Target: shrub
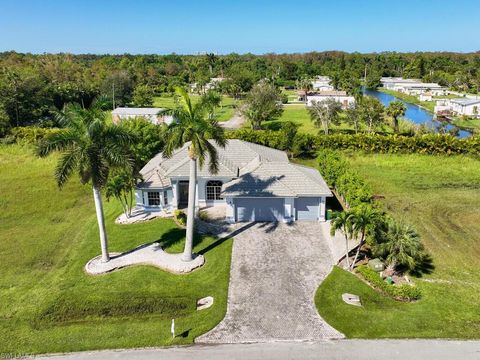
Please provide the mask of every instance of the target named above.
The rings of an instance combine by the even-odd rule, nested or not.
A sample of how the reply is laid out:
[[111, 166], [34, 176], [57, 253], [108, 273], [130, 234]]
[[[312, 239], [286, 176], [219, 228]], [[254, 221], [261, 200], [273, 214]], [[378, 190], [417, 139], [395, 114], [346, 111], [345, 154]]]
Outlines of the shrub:
[[207, 212], [205, 211], [200, 211], [198, 216], [200, 220], [207, 222], [209, 221], [209, 217]]
[[410, 301], [416, 300], [421, 298], [421, 290], [414, 286], [406, 284], [397, 285], [389, 284], [382, 279], [377, 272], [365, 265], [357, 267], [357, 272], [369, 283], [374, 287], [380, 290], [389, 296], [399, 300]]
[[180, 225], [185, 226], [187, 221], [187, 216], [182, 210], [178, 209], [177, 208], [174, 212], [174, 216], [176, 220]]
[[51, 128], [29, 127], [15, 127], [10, 130], [10, 133], [17, 143], [28, 144], [36, 144], [42, 140], [46, 137], [52, 134], [62, 131], [61, 129], [57, 128]]

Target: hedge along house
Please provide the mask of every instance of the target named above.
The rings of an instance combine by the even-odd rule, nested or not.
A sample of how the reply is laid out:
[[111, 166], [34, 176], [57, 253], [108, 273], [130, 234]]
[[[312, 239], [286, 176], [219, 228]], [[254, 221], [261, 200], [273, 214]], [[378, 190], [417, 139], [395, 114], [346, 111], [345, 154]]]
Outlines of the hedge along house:
[[[217, 149], [220, 169], [216, 175], [209, 172], [208, 159], [202, 168], [198, 168], [196, 208], [223, 207], [225, 211], [225, 217], [228, 222], [263, 221], [278, 221], [289, 222], [299, 220], [308, 220], [325, 221], [326, 198], [333, 195], [319, 172], [315, 169], [290, 163], [285, 152], [236, 139], [229, 140], [225, 148], [221, 148], [212, 143]], [[136, 205], [142, 207], [147, 211], [170, 210], [187, 207], [188, 197], [189, 169], [188, 142], [169, 158], [164, 158], [161, 153], [149, 161], [141, 171], [144, 181], [138, 185], [136, 192]]]

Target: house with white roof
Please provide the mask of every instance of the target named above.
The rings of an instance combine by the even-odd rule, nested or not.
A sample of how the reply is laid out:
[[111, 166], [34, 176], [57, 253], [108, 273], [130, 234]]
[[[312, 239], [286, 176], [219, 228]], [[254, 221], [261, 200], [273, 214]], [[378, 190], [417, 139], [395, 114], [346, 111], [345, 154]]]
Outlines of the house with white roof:
[[315, 102], [319, 102], [323, 101], [327, 99], [332, 99], [340, 103], [344, 109], [355, 104], [355, 98], [349, 95], [344, 91], [319, 91], [321, 92], [309, 93], [307, 96], [307, 106], [311, 106]]
[[414, 79], [406, 79], [399, 77], [382, 77], [380, 81], [383, 87], [390, 90], [402, 92], [411, 95], [418, 96], [427, 92], [432, 94], [432, 96], [441, 96], [446, 94], [447, 89], [436, 83], [424, 83], [420, 80]]
[[439, 115], [452, 115], [465, 116], [477, 118], [480, 118], [480, 99], [470, 98], [458, 98], [454, 99], [441, 99], [437, 101], [434, 110], [435, 113]]
[[[288, 222], [302, 220], [325, 221], [326, 198], [333, 196], [329, 188], [318, 171], [312, 168], [290, 163], [285, 152], [241, 140], [231, 139], [223, 149], [212, 142], [218, 153], [219, 171], [213, 175], [209, 170], [209, 159], [207, 158], [203, 167], [197, 169], [196, 208], [215, 207], [224, 211], [227, 222], [270, 221], [279, 221]], [[189, 175], [190, 159], [188, 155], [189, 142], [175, 152], [168, 159], [161, 153], [150, 160], [140, 172], [144, 179], [136, 188], [136, 205], [146, 211], [172, 210], [186, 207], [188, 203]]]
[[168, 115], [160, 114], [165, 109], [159, 108], [143, 108], [123, 107], [119, 107], [112, 111], [112, 121], [117, 124], [124, 120], [135, 118], [144, 118], [152, 123], [157, 125], [165, 123], [165, 124], [169, 125], [173, 120], [172, 116]]
[[312, 82], [312, 87], [314, 91], [333, 91], [335, 88], [331, 85], [331, 81], [330, 77], [326, 76], [317, 76]]

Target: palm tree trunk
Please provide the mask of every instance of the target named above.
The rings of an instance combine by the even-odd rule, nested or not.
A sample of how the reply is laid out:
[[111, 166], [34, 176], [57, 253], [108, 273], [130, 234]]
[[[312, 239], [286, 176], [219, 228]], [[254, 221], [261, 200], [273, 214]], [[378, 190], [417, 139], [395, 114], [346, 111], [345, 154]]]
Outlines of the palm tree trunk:
[[351, 265], [351, 269], [352, 271], [357, 261], [361, 248], [364, 244], [365, 239], [364, 241], [365, 236], [363, 232], [362, 235], [361, 240], [357, 248], [357, 250], [352, 264]]
[[100, 242], [101, 242], [102, 260], [104, 262], [108, 262], [110, 259], [108, 251], [108, 247], [107, 236], [105, 228], [104, 216], [103, 211], [103, 207], [100, 189], [94, 186], [93, 185], [93, 190], [95, 206], [99, 230]]
[[350, 267], [349, 258], [348, 239], [348, 238], [346, 234], [345, 233], [345, 238], [346, 252], [345, 257], [347, 265], [347, 269], [351, 268]]
[[397, 117], [393, 117], [394, 125], [394, 131], [397, 135], [399, 132], [399, 123]]
[[190, 161], [189, 187], [188, 200], [187, 221], [186, 228], [186, 238], [184, 250], [182, 258], [183, 261], [191, 261], [192, 259], [193, 235], [195, 215], [195, 209], [197, 173], [197, 162], [196, 158], [191, 158]]

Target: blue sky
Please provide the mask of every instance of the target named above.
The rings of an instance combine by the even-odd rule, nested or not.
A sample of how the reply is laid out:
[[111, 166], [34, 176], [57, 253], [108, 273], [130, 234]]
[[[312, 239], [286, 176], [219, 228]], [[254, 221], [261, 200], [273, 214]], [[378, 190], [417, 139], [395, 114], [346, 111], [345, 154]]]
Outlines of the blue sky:
[[238, 53], [296, 52], [336, 50], [367, 52], [380, 51], [459, 51], [464, 52], [480, 50], [480, 0], [339, 0], [261, 1], [239, 0], [235, 1], [151, 0], [0, 0], [0, 51], [11, 50], [36, 53], [51, 52], [94, 53], [171, 53], [190, 54], [199, 52]]

